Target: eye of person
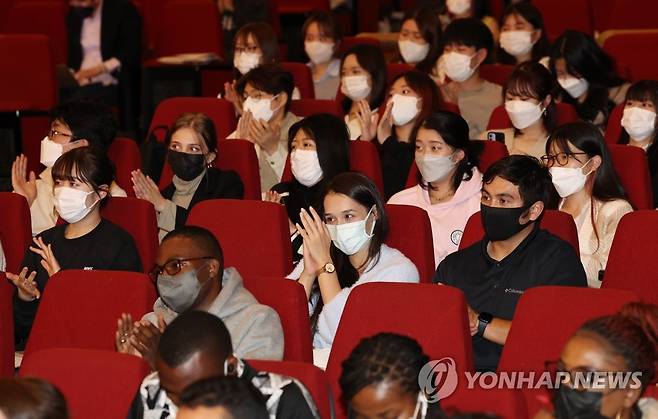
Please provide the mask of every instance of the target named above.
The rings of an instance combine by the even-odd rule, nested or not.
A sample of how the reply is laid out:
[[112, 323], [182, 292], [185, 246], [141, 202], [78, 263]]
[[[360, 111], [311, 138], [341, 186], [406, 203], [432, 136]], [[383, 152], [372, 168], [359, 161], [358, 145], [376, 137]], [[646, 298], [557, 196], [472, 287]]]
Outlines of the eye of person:
[[325, 216], [324, 219], [325, 223], [330, 224], [335, 224], [335, 218], [332, 216]]
[[439, 151], [443, 148], [439, 145], [432, 145], [432, 151]]
[[191, 151], [196, 153], [201, 152], [201, 147], [197, 145], [192, 145], [190, 148]]
[[411, 89], [407, 88], [404, 88], [401, 93], [405, 95], [409, 95], [413, 93], [412, 92]]
[[421, 145], [417, 143], [415, 146], [416, 151], [420, 151], [422, 148], [422, 146]]

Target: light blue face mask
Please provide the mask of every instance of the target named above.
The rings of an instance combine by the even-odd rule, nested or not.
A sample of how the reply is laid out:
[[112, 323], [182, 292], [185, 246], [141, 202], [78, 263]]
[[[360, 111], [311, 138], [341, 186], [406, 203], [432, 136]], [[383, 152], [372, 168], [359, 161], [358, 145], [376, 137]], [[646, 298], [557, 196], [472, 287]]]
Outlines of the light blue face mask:
[[374, 235], [374, 229], [376, 224], [376, 220], [373, 222], [369, 234], [366, 230], [366, 224], [372, 213], [374, 205], [369, 211], [364, 220], [348, 223], [332, 225], [327, 225], [328, 230], [333, 243], [340, 251], [349, 256], [355, 254], [365, 246]]
[[206, 266], [205, 262], [201, 267], [183, 272], [173, 276], [162, 273], [157, 277], [157, 288], [161, 299], [168, 307], [177, 313], [182, 313], [188, 310], [196, 301], [202, 288], [206, 284], [199, 281], [197, 274], [199, 270]]

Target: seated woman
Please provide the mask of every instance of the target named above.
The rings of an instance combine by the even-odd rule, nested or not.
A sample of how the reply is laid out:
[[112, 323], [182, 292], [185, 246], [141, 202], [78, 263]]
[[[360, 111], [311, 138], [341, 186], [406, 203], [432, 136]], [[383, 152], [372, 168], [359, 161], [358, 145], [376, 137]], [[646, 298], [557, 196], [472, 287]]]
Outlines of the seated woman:
[[409, 64], [414, 66], [419, 71], [429, 74], [434, 70], [435, 64], [442, 51], [442, 45], [441, 41], [442, 33], [440, 23], [437, 16], [432, 7], [427, 6], [415, 9], [407, 13], [404, 17], [397, 42], [398, 48], [396, 62]]
[[541, 13], [536, 7], [529, 2], [513, 3], [505, 9], [500, 21], [501, 30], [499, 42], [500, 46], [498, 53], [498, 59], [501, 64], [516, 65], [530, 61], [539, 62], [548, 67], [550, 45]]
[[627, 92], [623, 116], [621, 121], [622, 129], [618, 143], [625, 144], [641, 148], [646, 152], [651, 176], [654, 201], [654, 207], [658, 207], [658, 145], [656, 141], [656, 118], [658, 107], [658, 81], [652, 80], [642, 80], [633, 84]]
[[7, 276], [17, 288], [13, 302], [16, 346], [20, 350], [24, 349], [39, 303], [39, 299], [50, 277], [62, 269], [117, 270], [143, 272], [142, 264], [132, 237], [121, 228], [101, 217], [100, 208], [106, 198], [114, 176], [114, 167], [103, 151], [89, 147], [80, 147], [64, 153], [55, 163], [52, 169], [54, 184], [55, 207], [61, 219], [68, 223], [50, 228], [34, 238], [34, 245], [27, 249], [21, 271], [17, 274], [7, 272]]
[[616, 72], [614, 60], [602, 49], [590, 35], [577, 31], [567, 30], [552, 44], [550, 60], [550, 70], [557, 78], [560, 88], [559, 100], [574, 105], [580, 118], [593, 123], [601, 129], [605, 129], [609, 115], [613, 107], [623, 102], [629, 83], [625, 82]]
[[413, 263], [400, 252], [384, 244], [388, 233], [388, 222], [383, 203], [376, 187], [370, 179], [360, 173], [348, 172], [337, 176], [327, 185], [319, 211], [302, 209], [300, 216], [302, 224], [296, 226], [304, 241], [304, 257], [288, 277], [299, 281], [304, 287], [308, 298], [312, 315], [314, 356], [316, 365], [324, 367], [345, 305], [351, 290], [356, 286], [370, 282], [419, 282], [419, 274]]
[[502, 132], [509, 154], [520, 154], [533, 156], [539, 159], [545, 154], [546, 144], [549, 133], [557, 126], [556, 108], [552, 95], [554, 88], [554, 78], [544, 66], [535, 62], [529, 62], [519, 65], [513, 72], [503, 90], [506, 111], [514, 128], [493, 130], [484, 132], [479, 139], [488, 139], [488, 135], [492, 132]]
[[[404, 188], [413, 159], [414, 153], [413, 139], [421, 122], [429, 115], [440, 110], [441, 104], [441, 99], [433, 80], [426, 74], [416, 71], [411, 71], [398, 76], [392, 82], [388, 95], [389, 99], [384, 113], [378, 125], [376, 135], [382, 169], [386, 200]], [[369, 140], [367, 133], [362, 133], [361, 140]]]
[[318, 209], [321, 196], [325, 186], [337, 175], [349, 170], [349, 158], [348, 149], [349, 135], [345, 126], [341, 119], [332, 114], [315, 114], [303, 119], [292, 126], [288, 132], [290, 156], [293, 180], [275, 185], [266, 195], [266, 200], [280, 203], [286, 206], [290, 225], [291, 239], [293, 247], [293, 259], [296, 263], [302, 256], [302, 237], [297, 231], [295, 225], [301, 224], [300, 211], [312, 207]]
[[340, 83], [340, 59], [336, 58], [341, 39], [340, 29], [331, 13], [321, 11], [313, 14], [306, 20], [302, 29], [302, 34], [304, 38], [304, 49], [310, 61], [307, 65], [311, 68], [314, 84], [315, 99], [328, 100], [334, 100]]
[[[562, 373], [581, 374], [580, 380], [561, 384], [553, 400], [554, 414], [543, 410], [536, 415], [534, 419], [611, 418], [636, 419], [648, 419], [658, 417], [658, 400], [651, 398], [641, 398], [645, 389], [653, 384], [656, 374], [656, 359], [658, 359], [658, 306], [640, 303], [628, 303], [617, 314], [591, 319], [581, 326], [565, 345], [556, 364], [557, 370]], [[584, 373], [591, 372], [611, 372], [633, 374], [629, 385], [612, 386], [600, 380], [594, 381], [600, 385], [587, 385]]]
[[341, 91], [344, 96], [341, 106], [345, 114], [345, 122], [348, 128], [351, 140], [357, 140], [364, 132], [368, 141], [376, 136], [378, 116], [378, 109], [384, 101], [387, 78], [386, 63], [381, 49], [375, 46], [366, 44], [361, 44], [353, 47], [344, 53], [341, 63]]
[[633, 210], [626, 198], [626, 194], [614, 170], [609, 152], [600, 131], [594, 125], [584, 122], [575, 122], [560, 126], [551, 135], [546, 145], [546, 155], [541, 158], [550, 169], [553, 183], [561, 199], [559, 209], [572, 215], [577, 226], [581, 261], [585, 269], [589, 286], [595, 288], [601, 287], [601, 273], [605, 269], [609, 253], [618, 223], [623, 216]]
[[222, 171], [212, 166], [213, 161], [217, 158], [217, 138], [214, 123], [207, 115], [200, 113], [187, 113], [180, 116], [171, 127], [171, 135], [166, 138], [167, 160], [174, 174], [172, 181], [161, 193], [156, 184], [139, 170], [132, 172], [132, 181], [136, 197], [151, 202], [156, 210], [160, 241], [169, 232], [184, 225], [193, 206], [202, 201], [210, 199], [242, 199], [244, 195], [244, 188], [240, 178], [234, 171]]
[[482, 175], [478, 170], [473, 148], [468, 136], [468, 125], [459, 115], [448, 112], [439, 112], [431, 115], [423, 121], [415, 138], [415, 160], [420, 173], [417, 185], [396, 194], [387, 202], [391, 204], [410, 205], [424, 209], [428, 214], [431, 223], [436, 267], [450, 253], [457, 251], [464, 228], [470, 216], [480, 210]]

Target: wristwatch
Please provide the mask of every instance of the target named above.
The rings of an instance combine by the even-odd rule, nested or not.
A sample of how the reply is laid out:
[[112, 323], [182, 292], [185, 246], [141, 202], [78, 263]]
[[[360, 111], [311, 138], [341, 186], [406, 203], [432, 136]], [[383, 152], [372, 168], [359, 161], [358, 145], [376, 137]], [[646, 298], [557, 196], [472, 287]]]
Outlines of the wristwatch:
[[321, 274], [328, 273], [334, 273], [335, 271], [335, 267], [332, 262], [327, 262], [322, 268], [317, 271], [316, 276], [320, 276]]
[[476, 335], [476, 336], [483, 337], [485, 330], [488, 325], [493, 319], [493, 315], [487, 312], [481, 312], [478, 317], [478, 329]]

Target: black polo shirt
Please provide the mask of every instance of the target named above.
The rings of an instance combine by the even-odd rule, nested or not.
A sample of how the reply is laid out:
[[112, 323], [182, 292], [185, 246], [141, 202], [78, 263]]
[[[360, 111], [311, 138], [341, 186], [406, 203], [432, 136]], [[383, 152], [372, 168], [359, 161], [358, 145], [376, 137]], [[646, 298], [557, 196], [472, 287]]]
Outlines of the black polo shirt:
[[[495, 317], [507, 320], [512, 320], [518, 300], [525, 290], [533, 287], [545, 285], [587, 286], [586, 274], [578, 255], [570, 244], [542, 229], [535, 228], [527, 238], [509, 255], [499, 262], [491, 258], [487, 251], [488, 240], [484, 239], [460, 251], [448, 255], [438, 266], [434, 282], [454, 286], [464, 292], [467, 302], [477, 312], [489, 312]], [[494, 371], [497, 367], [502, 350], [502, 346], [480, 337], [473, 337], [473, 344], [476, 370]]]

